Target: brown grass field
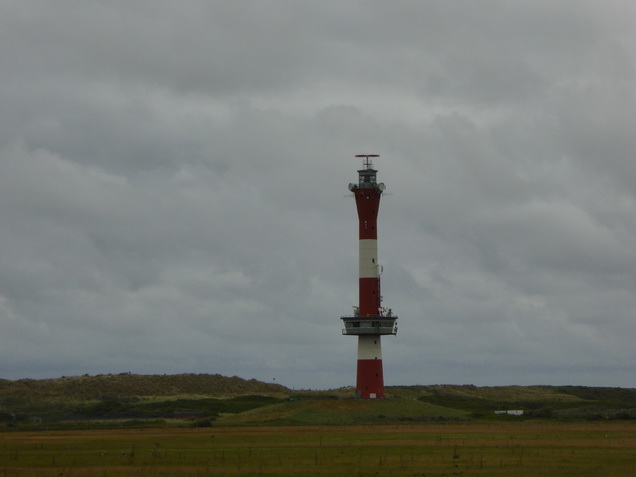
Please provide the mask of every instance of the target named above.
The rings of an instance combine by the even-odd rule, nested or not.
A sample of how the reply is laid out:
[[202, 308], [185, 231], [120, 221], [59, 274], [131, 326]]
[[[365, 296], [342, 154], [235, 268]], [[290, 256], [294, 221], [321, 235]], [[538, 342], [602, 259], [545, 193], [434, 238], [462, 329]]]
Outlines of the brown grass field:
[[517, 422], [489, 422], [372, 426], [330, 426], [178, 428], [123, 430], [5, 432], [0, 434], [0, 477], [119, 476], [306, 476], [491, 476], [556, 476], [597, 477], [636, 476], [636, 421], [561, 422], [521, 421]]

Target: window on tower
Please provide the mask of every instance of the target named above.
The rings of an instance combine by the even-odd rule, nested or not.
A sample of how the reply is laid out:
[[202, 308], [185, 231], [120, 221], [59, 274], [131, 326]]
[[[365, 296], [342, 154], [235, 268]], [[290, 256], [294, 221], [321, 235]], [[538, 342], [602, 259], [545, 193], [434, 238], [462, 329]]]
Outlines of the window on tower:
[[375, 174], [369, 173], [365, 174], [362, 174], [360, 177], [360, 181], [364, 183], [374, 183], [376, 182], [376, 178]]

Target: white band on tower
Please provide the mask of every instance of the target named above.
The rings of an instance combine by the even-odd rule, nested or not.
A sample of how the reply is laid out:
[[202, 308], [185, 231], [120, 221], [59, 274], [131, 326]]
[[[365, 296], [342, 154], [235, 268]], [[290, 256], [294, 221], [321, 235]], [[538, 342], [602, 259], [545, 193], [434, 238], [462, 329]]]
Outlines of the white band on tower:
[[359, 278], [377, 278], [378, 274], [378, 254], [377, 239], [363, 239], [359, 241]]

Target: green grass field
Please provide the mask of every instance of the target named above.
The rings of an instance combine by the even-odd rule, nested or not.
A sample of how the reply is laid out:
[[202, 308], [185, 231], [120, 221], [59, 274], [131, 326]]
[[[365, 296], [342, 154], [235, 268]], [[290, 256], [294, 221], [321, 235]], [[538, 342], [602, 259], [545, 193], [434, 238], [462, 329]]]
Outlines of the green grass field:
[[246, 425], [255, 424], [278, 425], [292, 424], [297, 425], [350, 425], [425, 422], [435, 421], [468, 420], [466, 412], [414, 400], [364, 400], [311, 399], [307, 400], [289, 400], [277, 404], [255, 408], [250, 411], [224, 416], [217, 420], [218, 425]]
[[[636, 477], [636, 389], [565, 386], [526, 386], [480, 387], [469, 385], [388, 386], [386, 400], [352, 400], [352, 387], [325, 391], [292, 391], [282, 386], [211, 375], [140, 376], [126, 374], [72, 377], [49, 380], [0, 381], [0, 477], [167, 476], [308, 476], [481, 476]], [[523, 409], [523, 416], [499, 415], [496, 410]]]
[[32, 477], [87, 476], [250, 476], [427, 476], [541, 476], [612, 477], [636, 475], [636, 423], [631, 421], [571, 422], [538, 421], [488, 422], [371, 426], [287, 426], [188, 428], [71, 431], [7, 432], [0, 434], [0, 476]]

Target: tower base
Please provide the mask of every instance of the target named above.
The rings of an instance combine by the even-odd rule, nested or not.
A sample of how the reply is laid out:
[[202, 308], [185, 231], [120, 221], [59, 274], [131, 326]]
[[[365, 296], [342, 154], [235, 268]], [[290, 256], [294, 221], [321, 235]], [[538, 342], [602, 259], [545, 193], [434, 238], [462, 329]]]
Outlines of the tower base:
[[360, 335], [358, 338], [358, 352], [357, 369], [356, 394], [359, 398], [367, 399], [384, 398], [384, 386], [382, 360], [381, 341], [381, 336], [377, 335]]
[[357, 362], [357, 372], [356, 397], [363, 399], [369, 399], [384, 398], [384, 388], [382, 359], [359, 359]]

